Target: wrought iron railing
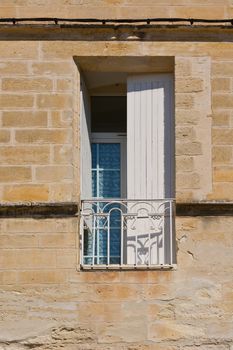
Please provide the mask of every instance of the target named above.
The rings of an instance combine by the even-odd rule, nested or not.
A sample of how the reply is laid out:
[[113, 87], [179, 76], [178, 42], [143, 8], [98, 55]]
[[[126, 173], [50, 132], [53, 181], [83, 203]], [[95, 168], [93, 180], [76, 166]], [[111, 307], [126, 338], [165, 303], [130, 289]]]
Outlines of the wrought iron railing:
[[174, 215], [175, 203], [173, 199], [153, 200], [102, 199], [82, 200], [81, 215], [80, 253], [81, 261], [81, 268], [171, 268], [174, 264]]

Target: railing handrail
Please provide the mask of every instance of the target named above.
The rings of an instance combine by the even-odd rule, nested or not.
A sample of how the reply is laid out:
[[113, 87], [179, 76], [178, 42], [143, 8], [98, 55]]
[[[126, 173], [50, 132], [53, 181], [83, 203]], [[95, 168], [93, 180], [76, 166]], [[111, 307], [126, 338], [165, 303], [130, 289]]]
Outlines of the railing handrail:
[[136, 199], [118, 198], [93, 198], [89, 199], [81, 199], [81, 202], [113, 202], [111, 201], [118, 202], [138, 202], [142, 201], [147, 202], [155, 202], [168, 201], [175, 202], [176, 200], [175, 198], [171, 198], [147, 199], [146, 198], [140, 199]]

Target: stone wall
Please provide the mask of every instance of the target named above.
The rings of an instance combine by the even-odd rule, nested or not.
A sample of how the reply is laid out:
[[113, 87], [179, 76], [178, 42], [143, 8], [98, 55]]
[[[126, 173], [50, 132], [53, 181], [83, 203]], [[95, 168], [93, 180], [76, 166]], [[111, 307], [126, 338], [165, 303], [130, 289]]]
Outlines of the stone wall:
[[[78, 70], [73, 58], [75, 56], [89, 56], [90, 43], [86, 41], [71, 41], [55, 42], [11, 41], [6, 44], [3, 40], [0, 44], [1, 56], [0, 61], [1, 83], [0, 103], [1, 107], [0, 156], [0, 199], [5, 202], [36, 201], [68, 201], [77, 200], [79, 189], [79, 162], [78, 139], [79, 127]], [[195, 200], [232, 200], [232, 170], [233, 130], [231, 110], [232, 106], [232, 59], [233, 49], [230, 43], [181, 42], [177, 43], [161, 42], [98, 41], [92, 45], [95, 56], [175, 56], [176, 156], [177, 176], [176, 187], [177, 199], [182, 201]]]
[[[0, 350], [46, 349], [163, 350], [233, 350], [232, 314], [233, 310], [232, 279], [233, 267], [232, 256], [233, 250], [232, 217], [176, 217], [177, 253], [177, 269], [170, 271], [127, 271], [85, 272], [79, 270], [78, 256], [79, 242], [79, 218], [42, 219], [6, 218], [0, 220], [0, 281], [1, 287]], [[186, 41], [181, 33], [172, 32], [147, 33], [144, 41], [138, 40], [134, 33], [124, 33], [124, 40], [95, 40], [97, 33], [87, 31], [82, 39], [77, 40], [77, 34], [68, 32], [63, 41], [59, 30], [57, 40], [50, 40], [57, 35], [39, 29], [30, 34], [14, 30], [12, 34], [0, 30], [0, 70], [1, 76], [0, 113], [0, 198], [2, 203], [79, 201], [79, 76], [74, 56], [170, 56], [175, 58], [176, 180], [176, 193], [178, 202], [232, 200], [233, 127], [232, 111], [233, 47], [228, 34], [224, 31], [209, 33], [211, 40], [207, 40], [204, 31], [188, 33]], [[231, 16], [233, 4], [229, 1], [186, 1], [164, 1], [133, 1], [46, 1], [7, 0], [0, 3], [1, 16], [46, 16], [99, 17], [188, 16], [225, 18]], [[25, 34], [35, 36], [26, 40]], [[108, 33], [103, 36], [111, 37], [112, 33]], [[167, 40], [170, 34], [173, 40]]]
[[[1, 95], [0, 99], [1, 111], [1, 130], [0, 135], [1, 147], [0, 151], [1, 167], [0, 171], [1, 183], [1, 199], [5, 201], [67, 201], [72, 200], [73, 187], [72, 144], [72, 131], [73, 77], [72, 62], [39, 60], [39, 43], [26, 43], [22, 44], [19, 42], [12, 45], [10, 50], [4, 49], [5, 53], [0, 65], [1, 77]], [[10, 55], [12, 60], [8, 59]]]
[[58, 349], [62, 347], [66, 349], [163, 350], [197, 349], [204, 350], [231, 350], [233, 345], [232, 331], [233, 291], [232, 279], [233, 267], [232, 261], [233, 247], [232, 229], [233, 219], [224, 217], [202, 218], [177, 218], [178, 268], [174, 271], [121, 271], [91, 272], [77, 271], [76, 251], [78, 230], [76, 219], [39, 220], [27, 219], [9, 219], [1, 220], [1, 232], [0, 243], [3, 248], [0, 259], [1, 268], [0, 279], [1, 283], [0, 306], [1, 310], [0, 331], [0, 349]]

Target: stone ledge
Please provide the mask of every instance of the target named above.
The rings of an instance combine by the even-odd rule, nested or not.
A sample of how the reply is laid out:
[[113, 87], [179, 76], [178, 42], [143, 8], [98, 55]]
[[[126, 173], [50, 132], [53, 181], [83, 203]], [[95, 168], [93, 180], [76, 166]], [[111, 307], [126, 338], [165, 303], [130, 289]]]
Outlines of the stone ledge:
[[0, 218], [51, 218], [74, 217], [78, 215], [79, 206], [78, 203], [71, 202], [49, 203], [37, 203], [34, 202], [30, 203], [16, 203], [6, 204], [4, 203], [0, 204]]
[[[27, 203], [0, 203], [0, 218], [54, 218], [77, 217], [79, 216], [79, 204], [76, 202], [45, 203], [38, 202], [31, 202]], [[176, 216], [233, 216], [233, 202], [218, 202], [214, 201], [212, 202], [192, 202], [176, 203]]]
[[233, 216], [233, 202], [218, 202], [215, 201], [211, 202], [197, 202], [177, 203], [176, 206], [176, 216]]

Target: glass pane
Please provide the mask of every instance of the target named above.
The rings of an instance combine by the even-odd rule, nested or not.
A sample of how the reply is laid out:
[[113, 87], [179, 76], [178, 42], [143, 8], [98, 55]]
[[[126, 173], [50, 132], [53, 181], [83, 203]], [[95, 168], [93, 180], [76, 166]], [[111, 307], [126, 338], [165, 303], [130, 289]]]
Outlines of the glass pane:
[[99, 167], [102, 169], [120, 169], [120, 144], [118, 143], [110, 143], [102, 144], [104, 143], [100, 144], [99, 145]]
[[118, 229], [111, 229], [110, 240], [110, 255], [115, 257], [120, 256], [120, 238], [121, 240], [120, 233], [121, 232], [120, 228]]
[[107, 230], [97, 230], [97, 238], [99, 242], [99, 255], [102, 256], [107, 256]]
[[[110, 227], [112, 228], [116, 228], [121, 227], [121, 212], [118, 210], [114, 209], [114, 210], [111, 211], [110, 220]], [[115, 209], [117, 206], [115, 203], [115, 205]]]
[[93, 197], [97, 197], [97, 171], [93, 170], [92, 171], [92, 195]]
[[92, 159], [92, 168], [97, 168], [97, 145], [96, 143], [92, 143], [91, 145]]
[[121, 171], [118, 170], [114, 171], [99, 171], [99, 197], [108, 198], [119, 198], [120, 196], [120, 172]]

